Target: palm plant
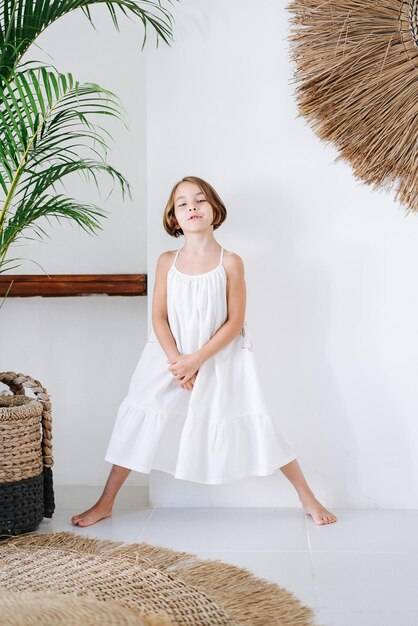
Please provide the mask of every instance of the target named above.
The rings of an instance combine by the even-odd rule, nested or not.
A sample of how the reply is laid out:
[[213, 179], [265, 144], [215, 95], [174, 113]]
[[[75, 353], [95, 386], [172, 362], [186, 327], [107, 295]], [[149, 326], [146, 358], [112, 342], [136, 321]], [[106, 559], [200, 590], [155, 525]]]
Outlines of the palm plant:
[[[40, 238], [46, 232], [36, 223], [41, 217], [73, 220], [87, 233], [94, 233], [101, 228], [100, 220], [107, 213], [97, 206], [80, 202], [57, 191], [57, 185], [64, 182], [65, 177], [75, 172], [98, 185], [97, 174], [104, 173], [121, 188], [123, 197], [130, 192], [129, 183], [122, 174], [106, 162], [110, 133], [93, 121], [99, 115], [111, 116], [123, 121], [123, 109], [116, 95], [94, 83], [79, 83], [69, 74], [61, 74], [53, 67], [21, 62], [22, 56], [40, 33], [60, 16], [80, 8], [93, 25], [90, 7], [94, 4], [106, 4], [114, 24], [118, 28], [118, 11], [125, 15], [131, 14], [141, 19], [145, 27], [143, 46], [145, 45], [147, 23], [157, 32], [157, 45], [160, 37], [168, 44], [171, 37], [171, 16], [161, 5], [161, 1], [145, 0], [141, 2], [130, 0], [0, 0], [0, 273], [12, 269], [7, 265], [19, 259], [4, 260], [10, 245], [21, 237], [29, 239], [23, 232], [30, 227]], [[163, 15], [155, 15], [144, 8], [154, 8]]]

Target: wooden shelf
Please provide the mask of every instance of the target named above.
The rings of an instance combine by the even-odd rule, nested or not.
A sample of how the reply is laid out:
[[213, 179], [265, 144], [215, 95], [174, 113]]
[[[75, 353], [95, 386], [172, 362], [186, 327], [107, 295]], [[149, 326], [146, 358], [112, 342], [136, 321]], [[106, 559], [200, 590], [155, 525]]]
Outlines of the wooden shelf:
[[140, 296], [147, 295], [147, 274], [106, 274], [92, 275], [86, 274], [82, 275], [60, 274], [47, 276], [47, 275], [0, 274], [0, 296], [4, 297], [13, 280], [13, 283], [7, 297], [31, 297], [35, 296], [50, 297], [63, 297], [93, 295], [128, 296]]

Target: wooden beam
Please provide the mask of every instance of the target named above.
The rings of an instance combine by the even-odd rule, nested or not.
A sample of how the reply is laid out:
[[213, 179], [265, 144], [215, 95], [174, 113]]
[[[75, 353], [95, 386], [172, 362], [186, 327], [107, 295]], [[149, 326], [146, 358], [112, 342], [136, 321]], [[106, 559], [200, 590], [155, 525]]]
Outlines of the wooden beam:
[[90, 275], [86, 274], [80, 275], [63, 274], [53, 275], [24, 275], [0, 274], [0, 297], [4, 296], [13, 282], [7, 297], [31, 297], [35, 296], [50, 297], [60, 297], [94, 295], [133, 296], [147, 295], [147, 274], [108, 274]]

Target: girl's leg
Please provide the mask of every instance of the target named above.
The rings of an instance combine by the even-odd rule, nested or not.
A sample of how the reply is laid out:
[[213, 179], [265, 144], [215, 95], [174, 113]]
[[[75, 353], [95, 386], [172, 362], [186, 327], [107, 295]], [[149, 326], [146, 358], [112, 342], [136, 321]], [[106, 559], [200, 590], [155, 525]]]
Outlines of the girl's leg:
[[294, 460], [282, 467], [280, 469], [292, 484], [295, 488], [301, 501], [305, 514], [310, 514], [314, 521], [319, 525], [337, 522], [337, 517], [325, 508], [315, 497], [308, 485], [298, 462], [295, 458]]
[[114, 502], [117, 494], [131, 470], [117, 465], [113, 465], [108, 477], [105, 487], [99, 499], [94, 506], [82, 513], [71, 518], [73, 524], [82, 527], [91, 525], [100, 520], [111, 516]]

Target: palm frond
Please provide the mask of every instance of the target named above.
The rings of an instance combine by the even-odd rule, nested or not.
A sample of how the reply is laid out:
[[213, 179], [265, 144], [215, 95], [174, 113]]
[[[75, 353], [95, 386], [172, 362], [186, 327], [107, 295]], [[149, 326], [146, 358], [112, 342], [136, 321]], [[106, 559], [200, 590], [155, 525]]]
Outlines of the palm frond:
[[24, 72], [15, 72], [0, 92], [0, 264], [10, 244], [22, 236], [22, 231], [30, 226], [39, 235], [39, 226], [34, 223], [42, 217], [66, 218], [76, 222], [86, 232], [92, 233], [101, 228], [99, 218], [106, 217], [106, 212], [91, 204], [83, 204], [58, 192], [57, 188], [69, 174], [77, 173], [87, 180], [93, 180], [99, 190], [98, 174], [105, 174], [121, 189], [123, 197], [130, 194], [129, 184], [122, 174], [106, 162], [107, 149], [106, 132], [91, 121], [97, 115], [112, 116], [123, 122], [123, 110], [116, 96], [111, 92], [93, 83], [78, 84], [71, 74], [63, 74], [40, 67], [31, 67]]
[[[144, 27], [144, 37], [141, 50], [145, 46], [147, 34], [147, 26], [153, 27], [157, 35], [157, 46], [160, 37], [168, 45], [172, 39], [172, 16], [168, 10], [162, 6], [161, 0], [11, 0], [0, 0], [0, 76], [8, 79], [27, 49], [41, 33], [51, 24], [64, 15], [79, 8], [93, 25], [90, 7], [97, 4], [106, 4], [115, 27], [119, 30], [118, 13], [127, 16], [133, 16], [140, 19]], [[166, 0], [172, 5], [174, 0]]]

